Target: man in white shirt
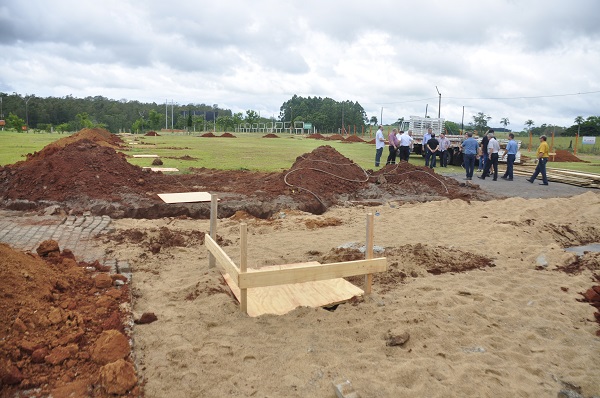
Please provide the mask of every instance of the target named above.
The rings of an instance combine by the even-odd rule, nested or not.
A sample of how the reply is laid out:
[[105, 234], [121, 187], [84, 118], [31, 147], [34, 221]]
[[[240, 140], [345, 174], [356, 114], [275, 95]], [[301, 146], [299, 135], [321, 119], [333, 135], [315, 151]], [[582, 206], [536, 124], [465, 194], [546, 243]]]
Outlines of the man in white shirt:
[[410, 153], [410, 148], [412, 144], [413, 138], [407, 133], [400, 132], [402, 133], [400, 137], [400, 161], [404, 160], [408, 162]]
[[383, 132], [383, 127], [384, 126], [380, 125], [375, 137], [376, 151], [375, 163], [375, 167], [379, 167], [380, 163], [380, 161], [385, 145], [385, 138]]
[[498, 142], [494, 136], [494, 130], [490, 129], [487, 134], [489, 139], [487, 150], [488, 161], [485, 163], [485, 167], [481, 177], [478, 178], [483, 179], [489, 174], [491, 167], [494, 167], [493, 181], [497, 181], [498, 171], [498, 163], [500, 146]]
[[443, 167], [447, 167], [449, 153], [448, 152], [450, 145], [450, 140], [446, 137], [445, 133], [441, 133], [440, 135], [439, 142], [439, 147], [438, 151], [440, 158], [440, 166]]

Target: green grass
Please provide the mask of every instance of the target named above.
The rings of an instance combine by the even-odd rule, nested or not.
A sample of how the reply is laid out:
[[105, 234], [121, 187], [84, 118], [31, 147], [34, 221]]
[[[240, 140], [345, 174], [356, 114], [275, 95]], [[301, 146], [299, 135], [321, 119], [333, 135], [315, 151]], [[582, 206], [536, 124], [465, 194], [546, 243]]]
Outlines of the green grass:
[[[202, 167], [229, 170], [280, 171], [290, 168], [298, 156], [309, 152], [322, 145], [329, 145], [365, 169], [374, 169], [375, 145], [363, 143], [348, 143], [310, 139], [300, 135], [278, 134], [281, 138], [263, 138], [261, 133], [235, 133], [237, 138], [207, 138], [190, 135], [163, 133], [159, 137], [137, 135], [123, 138], [126, 142], [134, 140], [140, 144], [132, 145], [125, 153], [129, 155], [140, 154], [154, 154], [159, 156], [163, 162], [162, 167], [176, 167], [182, 172], [187, 172], [190, 167], [198, 168]], [[38, 134], [9, 132], [0, 132], [0, 165], [12, 164], [23, 159], [26, 154], [41, 150], [46, 145], [65, 136], [61, 134], [42, 133]], [[551, 163], [548, 167], [553, 167], [577, 170], [588, 172], [600, 172], [600, 156], [592, 155], [581, 155], [580, 158], [591, 163]], [[128, 162], [143, 167], [152, 165], [153, 158], [136, 158], [130, 157]], [[421, 156], [411, 155], [411, 164], [423, 165], [424, 161]], [[450, 166], [444, 172], [462, 172], [462, 167]], [[386, 147], [381, 160], [385, 162], [388, 152]], [[198, 160], [188, 160], [174, 159], [189, 156]], [[532, 152], [522, 151], [525, 156], [534, 156]], [[523, 142], [523, 148], [526, 149], [527, 143]], [[367, 135], [364, 140], [371, 140]]]

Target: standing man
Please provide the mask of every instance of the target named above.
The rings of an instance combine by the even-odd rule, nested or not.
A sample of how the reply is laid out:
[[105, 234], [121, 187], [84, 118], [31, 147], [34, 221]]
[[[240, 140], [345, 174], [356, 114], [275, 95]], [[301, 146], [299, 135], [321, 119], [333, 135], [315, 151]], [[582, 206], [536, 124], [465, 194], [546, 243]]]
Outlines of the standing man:
[[514, 163], [516, 158], [516, 154], [518, 150], [518, 145], [514, 138], [514, 134], [510, 132], [509, 137], [509, 141], [506, 146], [507, 162], [507, 166], [505, 174], [501, 178], [508, 181], [513, 181], [513, 175]]
[[397, 150], [399, 145], [398, 140], [396, 135], [397, 133], [397, 129], [395, 128], [388, 134], [389, 154], [386, 162], [386, 166], [388, 164], [395, 164]]
[[[485, 170], [485, 167], [488, 160], [488, 156], [487, 149], [489, 143], [489, 139], [488, 134], [484, 134], [481, 141], [480, 146], [481, 146], [480, 157], [480, 162], [479, 167], [482, 171]], [[484, 175], [484, 176], [488, 176], [485, 173], [484, 171]]]
[[533, 183], [540, 172], [542, 175], [542, 183], [539, 185], [548, 185], [548, 182], [546, 172], [546, 166], [548, 159], [549, 147], [547, 143], [547, 137], [544, 135], [540, 135], [540, 144], [537, 150], [538, 162], [535, 170], [533, 174], [527, 181]]
[[383, 132], [383, 127], [384, 126], [380, 125], [378, 130], [376, 133], [375, 141], [376, 147], [375, 167], [380, 167], [380, 161], [383, 151], [384, 146], [385, 148], [385, 138]]
[[490, 129], [487, 135], [488, 139], [488, 144], [487, 148], [488, 158], [486, 159], [485, 166], [484, 170], [482, 174], [479, 178], [484, 180], [488, 176], [490, 176], [490, 171], [491, 167], [494, 167], [493, 181], [497, 181], [498, 171], [498, 167], [499, 153], [500, 147], [498, 142], [495, 138], [493, 134], [494, 130]]
[[443, 167], [447, 167], [448, 159], [448, 150], [450, 146], [450, 140], [446, 137], [445, 133], [441, 133], [440, 135], [439, 144], [439, 148], [438, 152], [440, 157], [440, 166]]
[[466, 180], [472, 180], [475, 164], [475, 160], [479, 146], [477, 140], [473, 138], [473, 132], [467, 132], [467, 139], [461, 143], [462, 150], [463, 150], [464, 165], [466, 172]]
[[432, 128], [429, 128], [427, 133], [423, 135], [422, 146], [425, 157], [425, 167], [429, 167], [430, 160], [431, 154], [427, 147], [427, 144], [429, 140], [432, 136]]
[[427, 148], [431, 155], [429, 166], [432, 169], [436, 167], [436, 152], [438, 151], [439, 145], [439, 141], [435, 138], [435, 134], [431, 133], [431, 137], [428, 141], [427, 146]]
[[409, 161], [410, 149], [413, 140], [411, 135], [408, 135], [412, 133], [409, 130], [409, 132], [405, 134], [401, 134], [400, 139], [400, 160], [404, 160], [408, 162]]

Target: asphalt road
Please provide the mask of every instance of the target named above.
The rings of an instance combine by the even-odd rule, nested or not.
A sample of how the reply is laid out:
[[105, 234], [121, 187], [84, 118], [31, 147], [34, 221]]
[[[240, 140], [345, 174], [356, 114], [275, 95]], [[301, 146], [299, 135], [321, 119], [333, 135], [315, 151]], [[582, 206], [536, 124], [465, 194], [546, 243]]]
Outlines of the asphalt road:
[[[561, 183], [549, 182], [548, 186], [539, 185], [541, 182], [540, 176], [533, 184], [527, 181], [527, 176], [515, 176], [514, 181], [506, 181], [500, 178], [504, 171], [502, 168], [497, 181], [489, 177], [484, 180], [477, 178], [482, 174], [476, 172], [469, 183], [479, 185], [482, 189], [492, 193], [508, 197], [537, 198], [568, 197], [575, 196], [589, 191], [597, 193], [600, 193], [600, 189], [590, 188], [585, 188]], [[436, 172], [446, 176], [454, 178], [461, 182], [465, 183], [466, 174], [462, 173], [446, 173], [444, 169], [440, 168], [436, 168]]]

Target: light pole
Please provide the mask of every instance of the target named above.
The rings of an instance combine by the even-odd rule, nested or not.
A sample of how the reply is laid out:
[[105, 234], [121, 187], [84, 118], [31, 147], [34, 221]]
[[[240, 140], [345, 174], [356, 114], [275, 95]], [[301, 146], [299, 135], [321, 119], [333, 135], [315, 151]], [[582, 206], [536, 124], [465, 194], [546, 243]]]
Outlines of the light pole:
[[437, 91], [439, 95], [439, 99], [438, 114], [438, 119], [440, 118], [441, 110], [441, 94], [438, 89], [436, 85], [436, 91]]
[[29, 127], [28, 112], [28, 103], [30, 99], [34, 97], [33, 95], [30, 96], [26, 95], [26, 96], [24, 99], [26, 107], [26, 131], [28, 132]]

